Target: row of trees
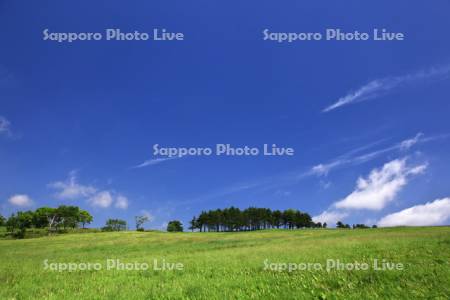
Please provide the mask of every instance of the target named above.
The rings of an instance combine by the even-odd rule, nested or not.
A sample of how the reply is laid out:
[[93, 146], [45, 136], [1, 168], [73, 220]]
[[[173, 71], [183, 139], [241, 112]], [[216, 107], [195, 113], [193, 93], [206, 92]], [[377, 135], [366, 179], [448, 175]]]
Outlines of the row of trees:
[[[364, 224], [353, 224], [351, 227], [349, 224], [345, 224], [340, 221], [339, 220], [336, 224], [336, 228], [341, 229], [348, 229], [352, 228], [355, 229], [366, 229], [370, 228], [370, 227]], [[377, 225], [373, 225], [372, 228], [377, 228]]]
[[[204, 211], [197, 217], [194, 217], [190, 222], [189, 230], [197, 230], [201, 232], [208, 231], [239, 231], [256, 230], [276, 228], [292, 229], [307, 228], [327, 228], [327, 223], [314, 223], [310, 215], [295, 209], [288, 209], [283, 211], [277, 210], [272, 211], [271, 209], [250, 207], [244, 210], [233, 207], [228, 208]], [[58, 229], [75, 228], [79, 226], [84, 227], [92, 222], [93, 218], [90, 213], [75, 206], [66, 206], [62, 205], [57, 208], [43, 207], [39, 208], [34, 211], [27, 211], [14, 213], [7, 219], [0, 215], [0, 226], [6, 226], [8, 231], [14, 235], [19, 237], [23, 237], [27, 228], [47, 228], [51, 231], [58, 231]], [[108, 219], [102, 231], [118, 231], [127, 230], [127, 221], [119, 219]], [[167, 231], [172, 232], [183, 231], [183, 224], [177, 220], [168, 222]], [[335, 224], [337, 228], [360, 229], [369, 228], [369, 226], [362, 224], [354, 224], [350, 226], [339, 221]], [[143, 224], [149, 221], [148, 216], [135, 216], [136, 230], [143, 231]], [[375, 224], [372, 228], [376, 228]]]
[[23, 237], [27, 228], [47, 228], [51, 231], [56, 231], [60, 229], [73, 228], [81, 226], [84, 228], [86, 224], [90, 224], [93, 220], [92, 215], [87, 211], [83, 210], [76, 206], [68, 206], [62, 205], [56, 208], [46, 207], [39, 208], [34, 211], [20, 211], [11, 215], [8, 219], [2, 218], [2, 222], [7, 227], [7, 231], [19, 237]]
[[322, 224], [313, 222], [311, 216], [307, 213], [292, 209], [288, 209], [283, 211], [277, 210], [272, 211], [270, 208], [262, 208], [250, 207], [244, 210], [233, 207], [228, 208], [204, 211], [197, 217], [194, 216], [190, 223], [189, 230], [210, 231], [238, 231], [257, 230], [275, 228], [293, 229], [297, 228], [326, 227], [326, 223]]

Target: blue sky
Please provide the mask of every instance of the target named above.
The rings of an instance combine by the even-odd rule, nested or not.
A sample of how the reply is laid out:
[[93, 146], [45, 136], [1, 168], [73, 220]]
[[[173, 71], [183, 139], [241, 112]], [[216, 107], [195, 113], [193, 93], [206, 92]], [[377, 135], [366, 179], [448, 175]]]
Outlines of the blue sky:
[[[108, 217], [123, 217], [134, 227], [134, 215], [149, 213], [153, 218], [146, 228], [162, 228], [168, 220], [179, 219], [185, 222], [204, 209], [220, 208], [232, 205], [244, 208], [252, 205], [277, 209], [296, 208], [310, 213], [318, 220], [334, 222], [337, 218], [349, 223], [363, 222], [395, 225], [448, 224], [450, 216], [449, 166], [450, 162], [450, 42], [448, 38], [450, 2], [442, 0], [432, 2], [384, 1], [346, 1], [345, 5], [330, 1], [291, 2], [282, 4], [271, 1], [213, 3], [209, 1], [156, 1], [124, 4], [118, 1], [79, 1], [70, 4], [59, 1], [0, 1], [0, 213], [7, 215], [17, 210], [64, 204], [78, 205], [92, 212], [95, 219], [93, 226], [102, 226]], [[295, 148], [295, 156], [268, 157], [194, 156], [155, 162], [152, 147], [157, 144], [167, 147], [211, 147], [228, 144], [261, 148], [264, 143]], [[273, 32], [322, 32], [328, 28], [340, 28], [344, 31], [372, 32], [375, 27], [405, 33], [405, 41], [306, 41], [287, 43], [263, 40], [263, 29]], [[119, 28], [123, 31], [152, 32], [154, 28], [185, 33], [184, 41], [79, 41], [64, 43], [43, 40], [43, 29], [53, 32], [103, 32], [107, 28]], [[149, 160], [153, 162], [144, 167], [135, 167]]]

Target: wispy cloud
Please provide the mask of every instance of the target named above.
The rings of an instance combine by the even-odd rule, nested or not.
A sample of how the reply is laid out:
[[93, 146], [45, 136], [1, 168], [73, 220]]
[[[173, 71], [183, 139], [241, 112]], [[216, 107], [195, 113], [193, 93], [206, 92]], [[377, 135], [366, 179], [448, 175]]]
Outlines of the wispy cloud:
[[[297, 184], [301, 181], [314, 176], [322, 177], [326, 176], [331, 172], [339, 168], [344, 168], [361, 164], [366, 163], [385, 154], [401, 150], [407, 150], [417, 144], [429, 142], [450, 137], [448, 134], [427, 137], [419, 132], [416, 136], [377, 150], [369, 151], [372, 148], [386, 141], [386, 139], [379, 140], [357, 148], [335, 158], [328, 162], [315, 165], [306, 170], [299, 170], [263, 178], [249, 182], [241, 183], [223, 188], [197, 198], [181, 202], [182, 205], [202, 202], [235, 194], [243, 191], [247, 191], [257, 189], [261, 191], [266, 191], [292, 185]], [[328, 181], [324, 187], [329, 187], [331, 183]], [[370, 152], [363, 152], [366, 150]]]
[[[361, 154], [357, 154], [361, 151], [356, 152], [352, 151], [347, 153], [339, 156], [326, 163], [321, 163], [313, 166], [309, 172], [314, 175], [321, 176], [326, 176], [330, 172], [335, 169], [346, 166], [351, 165], [356, 165], [364, 163], [374, 159], [384, 154], [395, 151], [404, 151], [408, 150], [414, 146], [420, 144], [437, 140], [450, 137], [449, 135], [439, 135], [427, 137], [422, 133], [418, 133], [412, 138], [407, 139], [400, 142], [384, 148]], [[366, 149], [369, 147], [362, 147], [359, 149]]]
[[11, 124], [9, 120], [2, 116], [0, 116], [0, 135], [4, 135], [11, 136]]
[[12, 73], [8, 70], [2, 65], [0, 65], [0, 88], [4, 88], [15, 87], [17, 82], [16, 81]]
[[173, 157], [169, 158], [158, 158], [147, 160], [142, 163], [132, 167], [132, 169], [141, 168], [142, 168], [159, 164], [170, 160], [176, 159], [179, 157]]
[[443, 198], [445, 199], [440, 199], [421, 205], [417, 205], [392, 214], [390, 214], [382, 218], [377, 224], [382, 227], [403, 226], [428, 226], [449, 224], [450, 218], [450, 198]]
[[[150, 204], [147, 202], [150, 206], [154, 206], [154, 208], [148, 208], [139, 210], [139, 215], [147, 216], [149, 220], [148, 222], [152, 225], [149, 225], [150, 228], [161, 230], [165, 230], [169, 221], [169, 220], [173, 219], [173, 215], [175, 211], [175, 207], [179, 204], [171, 201], [168, 201], [163, 204], [159, 201], [156, 203]], [[183, 208], [186, 209], [186, 206]]]
[[450, 74], [450, 65], [434, 68], [400, 76], [388, 77], [374, 80], [340, 98], [333, 104], [323, 109], [323, 112], [329, 112], [338, 108], [354, 103], [370, 100], [384, 95], [396, 89], [410, 84], [414, 84], [418, 82], [430, 80], [437, 80], [445, 78]]
[[140, 214], [148, 218], [148, 222], [153, 222], [155, 218], [155, 217], [152, 213], [147, 210], [143, 210], [145, 209], [141, 210], [140, 209]]
[[124, 209], [124, 210], [128, 208], [129, 204], [128, 198], [124, 196], [119, 194], [120, 195], [117, 195], [115, 203], [115, 207], [120, 209]]
[[48, 184], [49, 188], [56, 190], [55, 197], [59, 199], [70, 200], [79, 198], [83, 198], [91, 196], [97, 192], [96, 188], [92, 186], [79, 184], [77, 181], [77, 171], [71, 171], [67, 180], [63, 181], [58, 181]]
[[77, 176], [77, 171], [71, 171], [67, 179], [63, 181], [57, 181], [48, 184], [48, 187], [56, 191], [54, 195], [57, 199], [64, 200], [79, 200], [83, 199], [87, 200], [87, 203], [94, 207], [105, 208], [110, 208], [113, 204], [115, 208], [122, 209], [127, 209], [129, 205], [129, 199], [123, 195], [112, 190], [100, 189], [94, 186], [79, 184]]
[[413, 138], [402, 141], [399, 145], [399, 148], [402, 150], [408, 150], [413, 146], [420, 142], [421, 142], [422, 138], [424, 135], [423, 133], [419, 133]]

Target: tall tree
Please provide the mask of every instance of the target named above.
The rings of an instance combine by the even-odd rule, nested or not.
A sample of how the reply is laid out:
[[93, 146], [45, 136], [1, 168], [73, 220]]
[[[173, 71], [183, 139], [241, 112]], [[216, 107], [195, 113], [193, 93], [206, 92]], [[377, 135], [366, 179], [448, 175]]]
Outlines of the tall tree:
[[82, 225], [83, 230], [84, 229], [86, 224], [90, 224], [93, 220], [93, 218], [88, 211], [84, 210], [80, 210], [79, 213], [79, 223], [83, 224]]
[[149, 217], [145, 215], [140, 215], [142, 216], [136, 216], [135, 218], [136, 226], [136, 230], [143, 230], [143, 224], [149, 221]]
[[283, 216], [282, 212], [280, 210], [276, 210], [272, 212], [272, 226], [277, 228], [278, 230], [282, 224], [283, 220], [282, 216]]
[[198, 228], [198, 222], [196, 217], [194, 216], [189, 223], [190, 225], [188, 229], [190, 229], [193, 233], [194, 231], [194, 230]]

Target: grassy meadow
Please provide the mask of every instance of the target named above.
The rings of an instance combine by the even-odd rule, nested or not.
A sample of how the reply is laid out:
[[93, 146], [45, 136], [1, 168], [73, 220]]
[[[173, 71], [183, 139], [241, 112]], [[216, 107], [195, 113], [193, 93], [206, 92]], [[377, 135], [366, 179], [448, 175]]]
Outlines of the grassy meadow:
[[[419, 228], [396, 228], [353, 230], [316, 229], [302, 230], [276, 230], [252, 232], [222, 233], [191, 233], [127, 232], [71, 234], [20, 240], [0, 240], [0, 299], [450, 299], [450, 227], [423, 227]], [[46, 258], [49, 263], [98, 263], [103, 266], [100, 270], [55, 271], [43, 268]], [[265, 263], [316, 263], [324, 266], [323, 270], [265, 270]], [[147, 270], [106, 270], [106, 259], [118, 259], [123, 262], [146, 262], [151, 267]], [[326, 259], [338, 259], [345, 263], [353, 262], [366, 263], [371, 267], [367, 270], [325, 270]], [[373, 259], [403, 264], [404, 270], [372, 270]], [[160, 263], [183, 263], [183, 270], [153, 270], [154, 258]]]

